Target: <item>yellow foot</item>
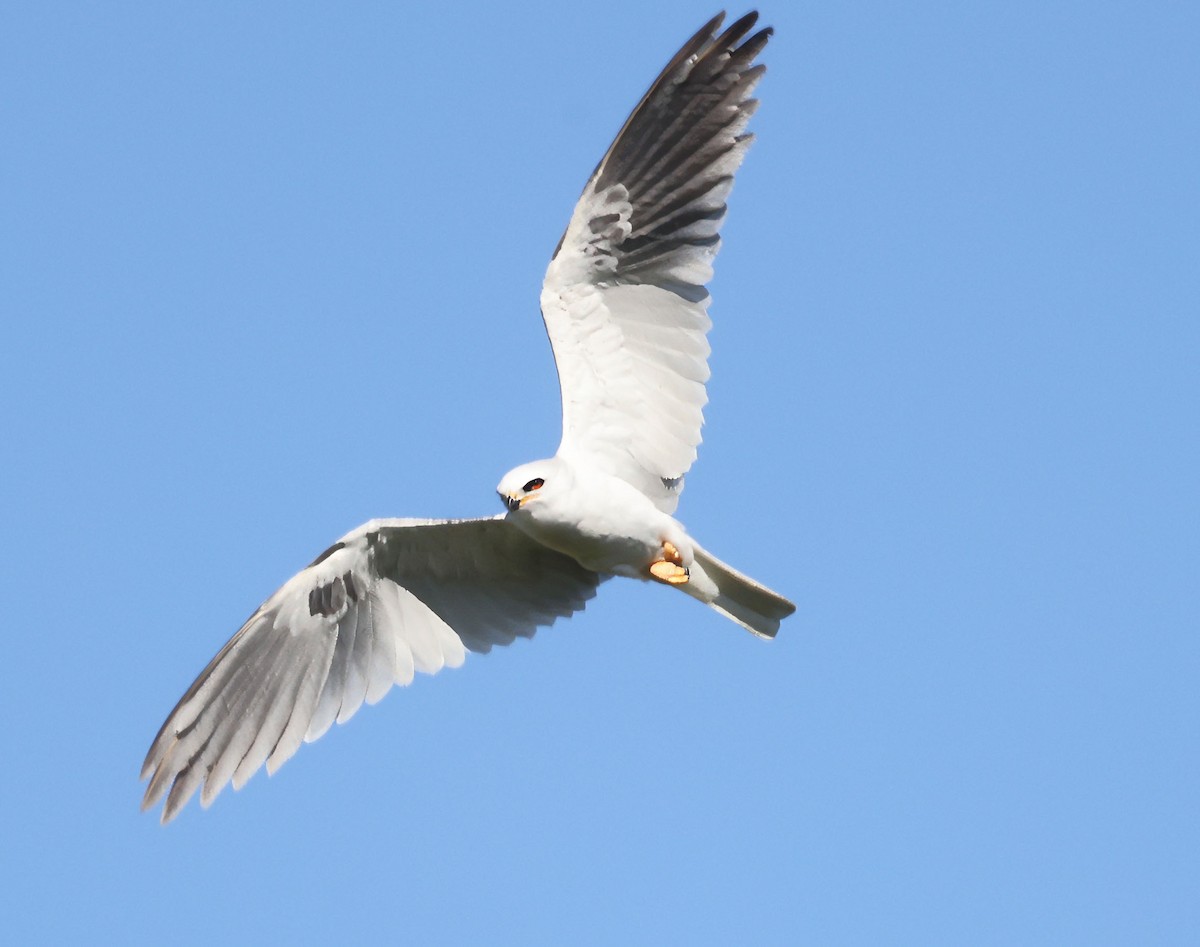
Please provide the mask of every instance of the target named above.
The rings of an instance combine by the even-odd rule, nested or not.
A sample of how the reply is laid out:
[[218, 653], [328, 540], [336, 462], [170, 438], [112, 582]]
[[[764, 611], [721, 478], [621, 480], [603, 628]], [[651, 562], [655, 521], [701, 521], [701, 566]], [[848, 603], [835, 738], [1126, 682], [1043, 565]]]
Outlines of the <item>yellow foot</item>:
[[682, 565], [682, 557], [674, 545], [664, 540], [662, 547], [663, 559], [652, 562], [649, 567], [652, 577], [664, 583], [675, 585], [684, 584], [689, 581], [689, 570]]

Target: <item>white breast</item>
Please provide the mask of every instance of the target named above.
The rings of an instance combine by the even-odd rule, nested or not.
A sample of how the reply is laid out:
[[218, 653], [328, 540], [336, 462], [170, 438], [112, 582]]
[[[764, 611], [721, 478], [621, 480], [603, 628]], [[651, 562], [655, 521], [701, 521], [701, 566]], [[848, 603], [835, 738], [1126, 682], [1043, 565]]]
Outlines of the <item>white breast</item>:
[[675, 541], [682, 536], [682, 530], [672, 517], [660, 511], [650, 499], [625, 481], [604, 473], [575, 469], [570, 490], [550, 491], [512, 515], [513, 522], [538, 541], [573, 558], [586, 568], [600, 572], [646, 579], [648, 563], [660, 557], [663, 539]]

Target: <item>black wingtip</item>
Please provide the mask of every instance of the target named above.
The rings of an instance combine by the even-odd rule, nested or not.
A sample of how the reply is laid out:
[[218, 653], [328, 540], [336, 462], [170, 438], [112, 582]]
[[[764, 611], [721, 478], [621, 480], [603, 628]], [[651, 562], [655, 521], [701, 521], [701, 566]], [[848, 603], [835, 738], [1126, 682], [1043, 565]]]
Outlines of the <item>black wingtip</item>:
[[751, 10], [731, 24], [717, 40], [718, 45], [728, 48], [740, 41], [754, 26], [758, 22], [759, 15], [756, 10]]

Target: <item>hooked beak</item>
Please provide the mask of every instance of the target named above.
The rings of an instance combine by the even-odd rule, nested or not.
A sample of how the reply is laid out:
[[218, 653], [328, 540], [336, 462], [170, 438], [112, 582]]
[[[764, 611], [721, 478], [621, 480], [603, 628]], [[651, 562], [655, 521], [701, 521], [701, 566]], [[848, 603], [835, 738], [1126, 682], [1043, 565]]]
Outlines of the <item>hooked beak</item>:
[[520, 500], [516, 497], [508, 495], [502, 493], [498, 493], [503, 503], [509, 512], [515, 512], [520, 508], [521, 504]]

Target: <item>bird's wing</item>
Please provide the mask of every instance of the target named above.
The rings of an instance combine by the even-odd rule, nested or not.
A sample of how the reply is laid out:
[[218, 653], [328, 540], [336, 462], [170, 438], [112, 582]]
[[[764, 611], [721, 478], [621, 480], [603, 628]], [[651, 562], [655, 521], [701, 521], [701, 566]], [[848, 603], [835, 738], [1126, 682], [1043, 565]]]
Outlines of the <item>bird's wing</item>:
[[714, 39], [723, 17], [714, 18], [678, 51], [631, 114], [587, 184], [546, 274], [540, 304], [558, 369], [563, 409], [563, 434], [559, 454], [622, 478], [641, 490], [666, 512], [674, 512], [684, 475], [696, 459], [709, 374], [707, 291], [733, 177], [753, 136], [744, 132], [758, 101], [750, 97], [766, 66], [753, 64], [772, 32], [767, 28], [748, 37], [758, 16], [751, 12]]
[[197, 678], [163, 724], [143, 763], [142, 778], [150, 777], [142, 808], [149, 808], [167, 793], [162, 819], [169, 822], [202, 783], [201, 803], [206, 807], [229, 781], [238, 789], [265, 763], [272, 773], [304, 743], [318, 739], [335, 721], [346, 722], [364, 702], [376, 703], [394, 684], [409, 684], [416, 670], [431, 674], [463, 663], [465, 650], [486, 651], [579, 610], [594, 593], [601, 578], [569, 558], [540, 545], [501, 518], [454, 521], [375, 520], [350, 533], [285, 584], [258, 609]]

